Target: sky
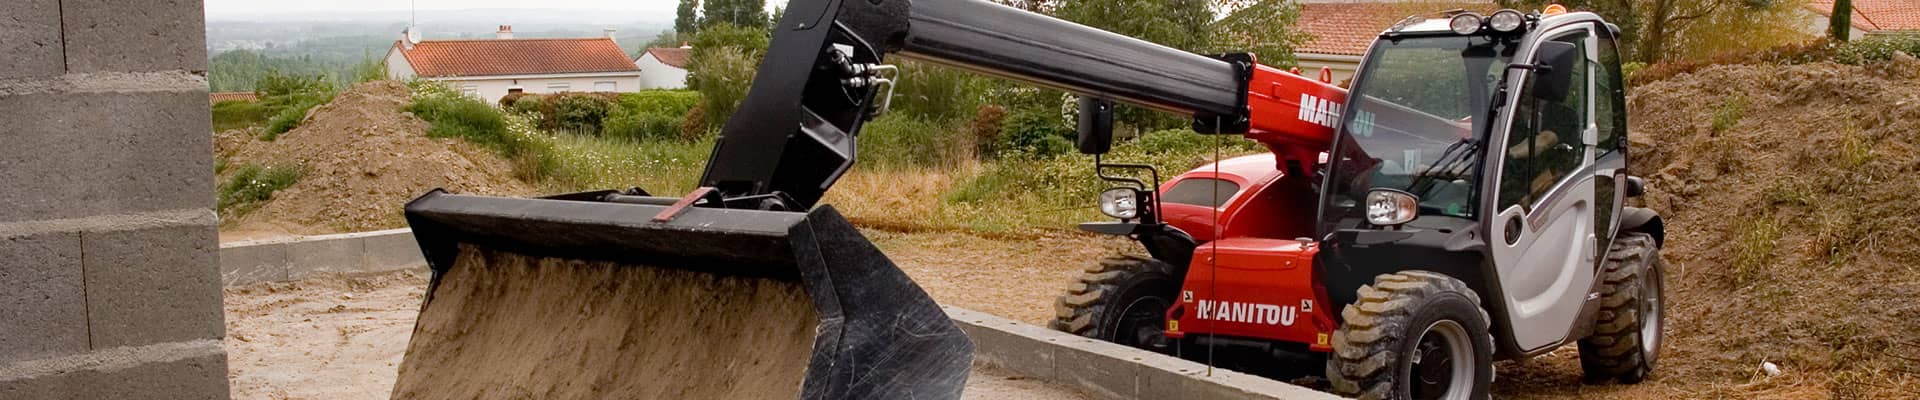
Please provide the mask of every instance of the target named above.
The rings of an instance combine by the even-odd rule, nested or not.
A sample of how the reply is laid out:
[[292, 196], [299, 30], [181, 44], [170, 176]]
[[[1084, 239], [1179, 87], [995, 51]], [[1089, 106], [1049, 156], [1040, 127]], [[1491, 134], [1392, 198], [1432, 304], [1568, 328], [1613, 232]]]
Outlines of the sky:
[[[206, 14], [209, 18], [244, 18], [249, 16], [294, 14], [324, 12], [399, 12], [409, 10], [409, 0], [205, 0]], [[657, 13], [671, 15], [677, 6], [678, 0], [541, 0], [537, 1], [517, 0], [412, 0], [412, 6], [419, 10], [510, 9], [538, 8], [618, 10], [652, 14]], [[769, 8], [785, 4], [787, 0], [767, 0]]]

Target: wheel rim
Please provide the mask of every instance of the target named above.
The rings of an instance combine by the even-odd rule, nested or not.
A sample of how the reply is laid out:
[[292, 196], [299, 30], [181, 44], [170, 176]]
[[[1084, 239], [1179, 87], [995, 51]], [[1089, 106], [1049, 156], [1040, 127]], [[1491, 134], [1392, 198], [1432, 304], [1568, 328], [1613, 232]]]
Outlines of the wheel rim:
[[1111, 341], [1133, 347], [1158, 351], [1166, 346], [1165, 333], [1163, 328], [1165, 311], [1171, 304], [1168, 300], [1154, 296], [1141, 296], [1128, 303], [1121, 313], [1113, 331]]
[[1650, 263], [1644, 274], [1641, 286], [1641, 324], [1640, 341], [1643, 347], [1643, 354], [1649, 365], [1657, 354], [1662, 336], [1663, 320], [1662, 316], [1663, 306], [1661, 297], [1663, 281], [1660, 270], [1655, 265]]
[[1475, 370], [1471, 341], [1465, 328], [1454, 320], [1439, 320], [1428, 326], [1419, 337], [1410, 368], [1409, 393], [1413, 399], [1467, 399], [1471, 395]]

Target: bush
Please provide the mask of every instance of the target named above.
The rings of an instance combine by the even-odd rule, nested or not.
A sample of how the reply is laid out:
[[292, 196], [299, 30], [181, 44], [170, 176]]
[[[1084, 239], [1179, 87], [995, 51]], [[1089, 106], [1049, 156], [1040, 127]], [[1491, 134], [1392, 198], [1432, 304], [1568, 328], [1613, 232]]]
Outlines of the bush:
[[903, 114], [886, 116], [865, 124], [860, 133], [858, 158], [862, 164], [884, 166], [938, 167], [956, 165], [972, 156], [973, 144], [969, 132], [954, 124], [920, 118]]
[[599, 135], [605, 119], [613, 103], [606, 95], [586, 93], [562, 93], [551, 98], [553, 112], [547, 116], [552, 125], [563, 131], [579, 134]]
[[239, 167], [227, 181], [218, 188], [217, 210], [221, 217], [228, 220], [237, 218], [257, 208], [265, 201], [271, 199], [273, 193], [296, 183], [302, 174], [299, 168], [286, 166], [272, 167], [263, 167], [258, 165], [249, 164]]
[[292, 130], [302, 123], [309, 110], [317, 106], [330, 102], [335, 94], [335, 88], [323, 76], [294, 76], [271, 72], [256, 83], [256, 91], [263, 114], [269, 115], [266, 121], [266, 128], [259, 139], [269, 141], [276, 139], [279, 134]]
[[687, 87], [700, 93], [704, 128], [697, 131], [705, 132], [722, 126], [745, 97], [750, 88], [759, 63], [768, 45], [768, 32], [759, 29], [743, 28], [722, 23], [703, 28], [697, 33], [692, 41], [693, 50], [689, 56]]
[[1860, 40], [1852, 41], [1838, 47], [1834, 53], [1834, 60], [1841, 63], [1857, 65], [1872, 62], [1890, 60], [1895, 52], [1902, 52], [1912, 56], [1920, 57], [1920, 35], [1913, 36], [1870, 36]]
[[990, 104], [980, 106], [974, 117], [968, 124], [968, 129], [972, 136], [975, 146], [974, 152], [980, 157], [987, 158], [997, 157], [1001, 141], [1001, 133], [1004, 128], [1007, 111], [1005, 107]]
[[512, 110], [517, 101], [525, 97], [533, 97], [538, 95], [521, 92], [513, 92], [502, 97], [498, 102], [499, 106], [503, 109]]
[[1048, 158], [1071, 151], [1073, 147], [1072, 139], [1076, 134], [1075, 129], [1066, 125], [1065, 121], [1059, 116], [1044, 111], [1022, 110], [1015, 113], [1005, 121], [1000, 136], [1000, 155], [1016, 154], [1044, 158]]
[[537, 116], [543, 115], [549, 111], [543, 111], [543, 109], [548, 109], [545, 95], [530, 94], [516, 98], [510, 109], [515, 112], [525, 114], [531, 114]]
[[429, 123], [428, 135], [432, 137], [460, 137], [480, 145], [506, 152], [513, 146], [507, 135], [505, 119], [497, 110], [482, 101], [454, 93], [444, 94], [428, 91], [424, 96], [417, 91], [414, 102], [407, 110]]
[[264, 125], [269, 115], [266, 108], [257, 101], [235, 100], [230, 100], [213, 104], [211, 108], [211, 117], [214, 131], [220, 131]]
[[605, 122], [604, 137], [631, 140], [644, 140], [670, 138], [679, 138], [681, 124], [699, 103], [700, 97], [696, 92], [680, 90], [651, 90], [635, 93], [628, 93], [619, 95]]

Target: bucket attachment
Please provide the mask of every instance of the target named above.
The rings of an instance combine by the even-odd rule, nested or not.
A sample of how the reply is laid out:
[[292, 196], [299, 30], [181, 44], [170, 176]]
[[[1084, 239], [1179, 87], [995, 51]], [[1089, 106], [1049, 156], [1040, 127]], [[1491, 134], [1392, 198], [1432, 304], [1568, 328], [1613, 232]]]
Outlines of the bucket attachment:
[[689, 207], [694, 201], [599, 192], [531, 199], [455, 195], [436, 190], [408, 203], [404, 213], [434, 273], [393, 393], [395, 399], [583, 398], [958, 399], [971, 367], [973, 345], [930, 298], [829, 205], [805, 213]]

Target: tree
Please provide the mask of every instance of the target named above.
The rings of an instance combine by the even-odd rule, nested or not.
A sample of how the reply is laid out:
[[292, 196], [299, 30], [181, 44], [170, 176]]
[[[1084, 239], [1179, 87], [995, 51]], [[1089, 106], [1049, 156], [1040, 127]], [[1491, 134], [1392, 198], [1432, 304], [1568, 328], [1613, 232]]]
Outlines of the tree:
[[779, 23], [784, 17], [785, 11], [785, 7], [783, 6], [776, 6], [770, 17], [769, 27], [778, 27]]
[[[1620, 47], [1629, 60], [1652, 63], [1672, 58], [1702, 58], [1729, 51], [1745, 51], [1769, 48], [1806, 39], [1804, 34], [1796, 31], [1799, 3], [1791, 0], [1568, 0], [1560, 3], [1574, 10], [1595, 12], [1621, 28]], [[1502, 5], [1509, 8], [1536, 9], [1544, 7], [1551, 0], [1501, 0]]]
[[1830, 17], [1829, 24], [1830, 35], [1833, 40], [1837, 42], [1846, 42], [1850, 37], [1852, 7], [1851, 6], [1851, 0], [1834, 0], [1833, 7]]
[[765, 10], [765, 0], [705, 0], [700, 25], [704, 28], [724, 23], [743, 28], [764, 30], [768, 28], [768, 16]]
[[1260, 0], [1236, 7], [1233, 12], [1210, 26], [1210, 35], [1214, 43], [1210, 46], [1213, 53], [1244, 52], [1254, 53], [1261, 64], [1279, 68], [1288, 68], [1298, 65], [1293, 51], [1310, 40], [1310, 35], [1297, 29], [1291, 29], [1299, 19], [1301, 7], [1297, 2], [1282, 0]]
[[696, 10], [700, 4], [700, 0], [680, 0], [676, 13], [676, 17], [674, 23], [674, 30], [678, 40], [689, 40], [698, 30], [700, 23]]

